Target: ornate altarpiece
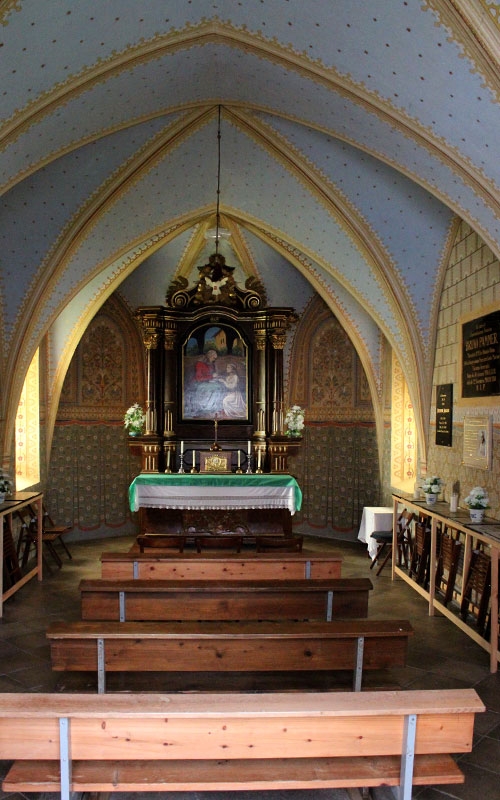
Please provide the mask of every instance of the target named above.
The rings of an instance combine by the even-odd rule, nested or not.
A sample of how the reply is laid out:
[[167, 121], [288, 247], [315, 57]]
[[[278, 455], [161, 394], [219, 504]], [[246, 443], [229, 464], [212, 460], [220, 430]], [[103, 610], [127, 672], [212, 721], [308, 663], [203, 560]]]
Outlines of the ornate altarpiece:
[[292, 442], [284, 431], [284, 404], [283, 353], [289, 329], [298, 319], [290, 307], [268, 307], [264, 287], [256, 278], [249, 278], [242, 288], [233, 279], [234, 268], [226, 265], [223, 255], [213, 254], [206, 265], [199, 267], [199, 278], [192, 288], [184, 277], [174, 279], [167, 292], [164, 306], [137, 308], [136, 316], [140, 323], [146, 354], [147, 383], [146, 412], [146, 432], [140, 439], [143, 472], [162, 472], [177, 464], [178, 443], [192, 449], [207, 450], [214, 439], [214, 421], [223, 449], [244, 448], [250, 442], [253, 456], [266, 472], [288, 472], [288, 453], [298, 448], [299, 442]]

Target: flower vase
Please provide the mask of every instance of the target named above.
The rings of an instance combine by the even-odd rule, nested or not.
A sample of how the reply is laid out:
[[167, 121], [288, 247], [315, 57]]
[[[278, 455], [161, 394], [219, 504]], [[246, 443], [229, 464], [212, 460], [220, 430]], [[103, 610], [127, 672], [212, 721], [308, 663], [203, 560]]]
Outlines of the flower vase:
[[435, 504], [437, 500], [437, 495], [434, 493], [427, 493], [425, 494], [426, 504], [430, 506]]
[[0, 493], [0, 504], [2, 504], [5, 500], [6, 494], [1, 492]]
[[293, 430], [289, 429], [288, 431], [287, 429], [286, 435], [290, 438], [301, 438], [301, 432], [297, 430]]
[[471, 522], [475, 524], [479, 524], [483, 522], [484, 516], [484, 509], [471, 509], [473, 508], [469, 509], [469, 510]]
[[141, 430], [133, 429], [129, 429], [129, 433], [128, 431], [130, 437], [137, 437], [142, 435], [142, 431]]

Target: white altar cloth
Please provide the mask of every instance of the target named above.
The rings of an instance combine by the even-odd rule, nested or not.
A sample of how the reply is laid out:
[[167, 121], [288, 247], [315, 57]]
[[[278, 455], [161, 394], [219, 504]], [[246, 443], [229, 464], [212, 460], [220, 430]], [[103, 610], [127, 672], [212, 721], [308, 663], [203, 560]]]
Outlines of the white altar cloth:
[[371, 534], [375, 531], [388, 530], [392, 530], [393, 524], [393, 507], [364, 507], [363, 511], [358, 535], [358, 539], [367, 544], [369, 554], [372, 559], [375, 556], [378, 548], [377, 542], [371, 538]]

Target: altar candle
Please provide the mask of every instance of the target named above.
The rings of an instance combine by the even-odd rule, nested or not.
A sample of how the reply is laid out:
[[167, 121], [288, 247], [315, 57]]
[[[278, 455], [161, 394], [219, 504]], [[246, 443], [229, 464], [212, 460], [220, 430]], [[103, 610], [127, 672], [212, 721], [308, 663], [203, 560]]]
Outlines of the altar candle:
[[193, 450], [192, 459], [192, 464], [193, 468], [195, 468], [196, 460], [196, 452], [197, 451]]
[[241, 464], [241, 454], [239, 449], [238, 448], [237, 455], [237, 465], [238, 469], [240, 468]]
[[170, 468], [170, 449], [167, 449], [167, 468]]
[[248, 441], [248, 456], [252, 455], [251, 454], [251, 441]]
[[257, 469], [260, 469], [261, 467], [261, 453], [260, 448], [257, 452]]
[[184, 451], [184, 441], [181, 441], [180, 444], [180, 454], [183, 455]]

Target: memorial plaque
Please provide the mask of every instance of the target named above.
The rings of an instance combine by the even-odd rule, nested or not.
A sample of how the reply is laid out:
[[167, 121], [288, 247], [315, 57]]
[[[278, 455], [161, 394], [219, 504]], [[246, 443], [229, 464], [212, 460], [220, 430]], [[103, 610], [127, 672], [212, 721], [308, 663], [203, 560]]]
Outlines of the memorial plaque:
[[436, 386], [436, 432], [435, 441], [436, 445], [447, 446], [452, 446], [452, 431], [453, 411], [452, 407], [453, 395], [453, 384], [446, 384]]
[[491, 313], [462, 324], [462, 398], [481, 398], [500, 395], [500, 310]]

